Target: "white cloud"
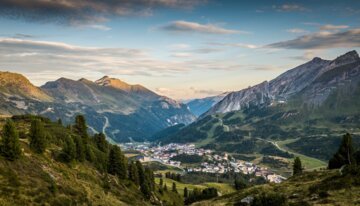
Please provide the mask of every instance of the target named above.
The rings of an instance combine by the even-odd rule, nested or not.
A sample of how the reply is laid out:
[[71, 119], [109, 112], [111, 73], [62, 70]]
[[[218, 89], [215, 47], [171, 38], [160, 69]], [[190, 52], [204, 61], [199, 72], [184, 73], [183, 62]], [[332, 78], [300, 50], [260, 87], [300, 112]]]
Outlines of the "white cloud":
[[294, 28], [286, 30], [287, 32], [292, 33], [305, 33], [309, 32], [303, 29], [297, 28]]
[[343, 48], [349, 48], [360, 47], [360, 29], [351, 29], [349, 30], [340, 32], [338, 31], [333, 32], [327, 31], [322, 31], [301, 36], [297, 38], [290, 40], [273, 43], [265, 47], [272, 48], [298, 49], [304, 49], [308, 50], [315, 49]]
[[320, 30], [338, 30], [350, 28], [349, 27], [348, 25], [337, 25], [327, 24], [322, 26], [321, 25]]
[[215, 34], [229, 34], [244, 33], [248, 33], [248, 32], [236, 30], [227, 29], [211, 24], [200, 24], [195, 22], [181, 21], [175, 21], [161, 27], [161, 29], [168, 31], [175, 32], [194, 32], [198, 33]]
[[278, 11], [283, 12], [298, 12], [307, 11], [309, 10], [301, 5], [297, 4], [284, 4], [282, 5], [275, 5], [272, 7]]

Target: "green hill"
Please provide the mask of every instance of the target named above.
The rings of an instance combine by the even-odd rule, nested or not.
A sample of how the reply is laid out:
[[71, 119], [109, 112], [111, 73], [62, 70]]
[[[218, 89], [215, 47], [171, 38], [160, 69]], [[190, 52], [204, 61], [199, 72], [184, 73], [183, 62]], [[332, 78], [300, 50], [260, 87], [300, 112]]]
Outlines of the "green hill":
[[[4, 155], [0, 155], [0, 205], [150, 205], [154, 204], [173, 205], [182, 205], [183, 201], [180, 196], [170, 191], [166, 191], [160, 194], [157, 185], [149, 180], [150, 196], [145, 195], [141, 185], [137, 185], [130, 176], [125, 175], [125, 178], [113, 174], [108, 170], [107, 157], [114, 146], [110, 146], [103, 138], [102, 147], [95, 137], [88, 137], [87, 146], [85, 146], [86, 155], [84, 160], [78, 160], [77, 157], [71, 161], [65, 161], [63, 154], [67, 143], [66, 137], [76, 138], [81, 136], [77, 130], [75, 125], [65, 127], [58, 123], [51, 122], [49, 119], [35, 116], [15, 116], [11, 118], [16, 128], [19, 132], [20, 139], [21, 157], [10, 162]], [[43, 123], [46, 145], [46, 149], [44, 153], [40, 154], [34, 151], [30, 146], [30, 124], [36, 119]], [[8, 119], [0, 119], [0, 127], [1, 129]], [[6, 134], [2, 131], [1, 136], [3, 140]], [[2, 154], [4, 154], [4, 147], [2, 146]], [[104, 152], [100, 149], [105, 149], [108, 151]], [[147, 173], [145, 168], [145, 175], [152, 173]], [[76, 154], [79, 152], [76, 148]]]

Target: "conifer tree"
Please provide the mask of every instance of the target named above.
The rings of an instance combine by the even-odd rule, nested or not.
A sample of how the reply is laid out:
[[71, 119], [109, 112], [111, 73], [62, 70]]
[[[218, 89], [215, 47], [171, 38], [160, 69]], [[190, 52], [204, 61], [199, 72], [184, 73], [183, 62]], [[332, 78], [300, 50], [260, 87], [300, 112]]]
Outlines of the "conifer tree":
[[328, 166], [329, 169], [334, 169], [342, 167], [344, 165], [351, 165], [355, 163], [354, 156], [354, 151], [352, 142], [352, 138], [350, 134], [348, 133], [343, 136], [341, 144], [338, 150], [334, 155], [329, 161], [329, 165]]
[[70, 162], [74, 160], [75, 160], [76, 156], [76, 147], [72, 137], [68, 136], [65, 138], [65, 142], [62, 150], [63, 158], [65, 161]]
[[18, 133], [12, 120], [8, 120], [3, 127], [2, 134], [2, 136], [0, 144], [0, 149], [2, 156], [6, 158], [8, 160], [13, 161], [17, 159], [21, 156], [21, 150], [20, 146]]
[[60, 117], [57, 122], [59, 125], [62, 125], [62, 121]]
[[115, 145], [113, 145], [110, 150], [109, 154], [108, 163], [108, 172], [111, 174], [116, 175], [121, 179], [125, 179], [127, 176], [127, 164], [126, 160], [119, 147]]
[[76, 151], [76, 160], [77, 160], [81, 162], [85, 160], [85, 146], [83, 142], [81, 137], [77, 136], [76, 137], [75, 135], [74, 140]]
[[176, 183], [174, 181], [172, 184], [172, 191], [177, 193]]
[[164, 187], [164, 191], [167, 191], [167, 186], [165, 182]]
[[85, 118], [83, 115], [77, 115], [75, 118], [75, 122], [74, 129], [76, 133], [77, 131], [77, 135], [78, 134], [82, 137], [85, 144], [87, 143], [88, 135], [87, 130], [87, 126]]
[[160, 178], [160, 181], [159, 184], [161, 188], [163, 185], [163, 180], [164, 179]]
[[44, 126], [42, 122], [38, 119], [34, 119], [31, 123], [29, 138], [30, 138], [30, 148], [35, 152], [40, 154], [44, 152], [46, 148], [46, 138]]
[[135, 183], [135, 185], [140, 185], [139, 175], [138, 170], [136, 164], [132, 161], [129, 165], [128, 172], [129, 170], [129, 179]]
[[299, 157], [296, 157], [293, 164], [293, 175], [298, 175], [302, 173], [303, 169], [301, 161]]
[[184, 198], [188, 198], [188, 190], [186, 186], [184, 189]]
[[108, 149], [109, 145], [104, 134], [103, 133], [99, 133], [94, 135], [94, 141], [98, 149], [103, 152], [106, 153], [108, 152]]

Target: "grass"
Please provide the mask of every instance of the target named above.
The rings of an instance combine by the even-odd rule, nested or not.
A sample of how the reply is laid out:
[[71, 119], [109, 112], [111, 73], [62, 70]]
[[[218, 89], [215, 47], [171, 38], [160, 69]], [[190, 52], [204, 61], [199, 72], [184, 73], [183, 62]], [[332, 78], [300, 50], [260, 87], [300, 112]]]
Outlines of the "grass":
[[[163, 178], [163, 183], [167, 185], [168, 190], [171, 190], [172, 188], [172, 184], [174, 183], [176, 184], [178, 193], [182, 196], [183, 196], [183, 192], [185, 187], [190, 191], [194, 190], [196, 188], [200, 189], [204, 189], [210, 187], [216, 188], [221, 194], [222, 195], [229, 194], [235, 192], [235, 190], [231, 185], [224, 183], [217, 183], [209, 182], [201, 184], [196, 185], [194, 184], [188, 184], [180, 182], [167, 178]], [[160, 178], [155, 178], [155, 181], [158, 185], [160, 181]]]
[[290, 149], [286, 147], [286, 145], [296, 141], [298, 139], [290, 139], [283, 141], [279, 141], [275, 142], [280, 148], [296, 156], [300, 157], [300, 158], [302, 162], [305, 167], [305, 170], [313, 170], [317, 169], [324, 168], [327, 166], [327, 163], [318, 159], [307, 156], [293, 151]]

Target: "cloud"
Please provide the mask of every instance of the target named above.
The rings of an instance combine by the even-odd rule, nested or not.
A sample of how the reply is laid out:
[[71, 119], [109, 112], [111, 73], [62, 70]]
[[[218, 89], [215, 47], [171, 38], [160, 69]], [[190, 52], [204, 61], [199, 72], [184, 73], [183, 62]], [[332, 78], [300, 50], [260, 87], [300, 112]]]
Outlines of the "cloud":
[[212, 24], [200, 24], [195, 22], [181, 21], [174, 21], [160, 28], [166, 31], [177, 32], [193, 32], [197, 33], [214, 34], [230, 34], [243, 33], [247, 33], [247, 32], [235, 30], [226, 29]]
[[183, 56], [190, 55], [185, 58], [179, 59], [161, 59], [151, 54], [151, 50], [136, 49], [128, 48], [107, 48], [87, 47], [68, 44], [62, 42], [38, 41], [28, 39], [0, 38], [0, 68], [25, 74], [37, 85], [44, 83], [44, 79], [48, 81], [64, 76], [72, 79], [76, 78], [85, 77], [91, 79], [95, 79], [102, 75], [111, 75], [115, 76], [124, 75], [149, 76], [159, 77], [188, 74], [193, 71], [231, 71], [243, 68], [231, 60], [224, 59], [220, 60], [201, 58], [192, 59], [194, 58], [184, 50], [184, 54], [175, 54], [175, 56]]
[[186, 57], [190, 57], [193, 55], [191, 53], [183, 52], [178, 52], [174, 53], [170, 56], [175, 57], [181, 58]]
[[350, 28], [349, 27], [348, 25], [337, 25], [327, 24], [322, 26], [321, 25], [320, 30], [338, 30]]
[[0, 0], [0, 15], [7, 18], [16, 19], [22, 19], [30, 21], [35, 21], [49, 23], [54, 23], [70, 25], [79, 25], [100, 23], [106, 21], [109, 17], [116, 16], [143, 15], [147, 15], [151, 14], [151, 10], [157, 8], [178, 8], [187, 9], [206, 2], [206, 0], [121, 0], [117, 1], [111, 0], [85, 0], [25, 0], [27, 1], [19, 0]]
[[333, 32], [318, 32], [306, 35], [301, 36], [292, 40], [283, 41], [274, 43], [266, 46], [268, 48], [273, 48], [296, 49], [304, 49], [308, 50], [315, 49], [341, 48], [349, 48], [360, 47], [360, 29], [352, 29], [347, 31], [337, 32], [339, 31]]
[[223, 43], [215, 42], [211, 42], [207, 44], [218, 46], [234, 47], [242, 48], [253, 49], [259, 48], [261, 47], [253, 44], [237, 43]]
[[303, 29], [295, 28], [290, 29], [286, 30], [287, 32], [292, 33], [305, 33], [309, 32]]
[[284, 4], [282, 5], [275, 5], [272, 7], [278, 11], [283, 12], [300, 12], [307, 11], [309, 10], [301, 5], [297, 4]]
[[111, 28], [104, 25], [94, 24], [89, 25], [83, 26], [86, 28], [90, 28], [103, 31], [107, 31], [111, 30]]

